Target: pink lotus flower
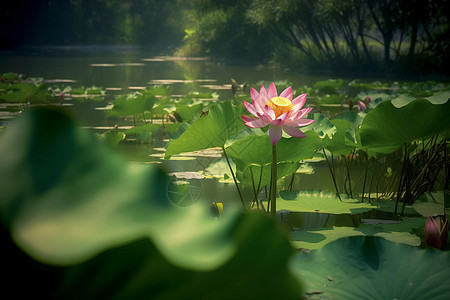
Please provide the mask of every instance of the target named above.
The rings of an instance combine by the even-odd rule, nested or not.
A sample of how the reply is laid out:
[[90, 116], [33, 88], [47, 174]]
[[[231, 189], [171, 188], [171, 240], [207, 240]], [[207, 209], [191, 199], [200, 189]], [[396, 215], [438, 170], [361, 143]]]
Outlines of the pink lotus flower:
[[443, 215], [439, 215], [435, 217], [429, 216], [426, 222], [425, 227], [425, 238], [427, 245], [428, 245], [441, 250], [445, 247], [448, 237], [448, 226], [449, 228], [448, 220], [445, 215], [445, 210]]
[[312, 124], [315, 120], [303, 119], [313, 108], [300, 109], [304, 106], [306, 99], [306, 94], [301, 95], [292, 100], [293, 96], [292, 88], [288, 87], [278, 96], [275, 85], [272, 81], [267, 90], [261, 85], [259, 94], [255, 89], [251, 88], [251, 94], [252, 104], [242, 101], [247, 110], [257, 118], [253, 118], [243, 115], [241, 116], [244, 121], [246, 126], [253, 128], [261, 128], [269, 125], [269, 134], [272, 145], [276, 145], [282, 136], [282, 130], [291, 136], [301, 138], [306, 136], [298, 127], [306, 126]]
[[360, 111], [360, 112], [365, 110], [366, 109], [366, 105], [361, 101], [359, 101], [358, 104], [358, 111]]

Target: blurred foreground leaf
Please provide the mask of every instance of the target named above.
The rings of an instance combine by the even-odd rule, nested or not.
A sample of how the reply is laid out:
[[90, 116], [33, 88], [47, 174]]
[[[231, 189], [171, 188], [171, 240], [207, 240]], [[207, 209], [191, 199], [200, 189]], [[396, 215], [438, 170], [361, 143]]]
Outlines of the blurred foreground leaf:
[[238, 298], [297, 299], [301, 293], [298, 282], [287, 269], [287, 260], [293, 251], [287, 239], [264, 214], [243, 215], [232, 211], [227, 211], [219, 221], [209, 216], [209, 208], [198, 205], [183, 209], [172, 205], [167, 196], [168, 181], [166, 175], [154, 166], [129, 164], [96, 139], [90, 132], [79, 129], [73, 121], [61, 112], [47, 110], [33, 110], [27, 112], [3, 132], [0, 141], [0, 213], [2, 228], [2, 243], [9, 252], [3, 270], [7, 274], [14, 274], [5, 283], [6, 294], [10, 291], [20, 298], [30, 285], [39, 287], [34, 296], [56, 297], [61, 299], [146, 299], [234, 299]]

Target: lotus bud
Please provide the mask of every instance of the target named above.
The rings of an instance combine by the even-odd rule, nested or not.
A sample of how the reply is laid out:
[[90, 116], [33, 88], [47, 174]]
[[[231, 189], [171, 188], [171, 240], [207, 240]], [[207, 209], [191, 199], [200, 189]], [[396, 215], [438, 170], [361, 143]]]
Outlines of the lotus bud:
[[360, 112], [365, 110], [366, 109], [366, 105], [361, 101], [359, 101], [358, 104], [358, 111], [360, 111]]
[[213, 216], [218, 218], [219, 217], [222, 215], [223, 209], [223, 203], [219, 202], [218, 203], [214, 202], [212, 202], [210, 207], [210, 211]]
[[372, 101], [371, 97], [369, 96], [367, 96], [364, 100], [365, 103], [368, 104]]
[[445, 246], [447, 242], [448, 234], [448, 220], [446, 217], [444, 211], [444, 215], [433, 216], [429, 216], [425, 225], [425, 238], [427, 245], [431, 246], [438, 249], [442, 250]]

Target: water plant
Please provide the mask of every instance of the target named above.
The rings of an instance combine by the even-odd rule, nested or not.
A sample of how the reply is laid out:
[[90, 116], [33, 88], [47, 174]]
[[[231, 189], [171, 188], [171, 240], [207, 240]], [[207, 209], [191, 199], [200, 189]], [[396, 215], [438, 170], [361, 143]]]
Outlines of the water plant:
[[241, 116], [247, 126], [251, 128], [261, 128], [269, 125], [269, 135], [272, 146], [272, 162], [270, 194], [270, 204], [272, 217], [276, 215], [277, 175], [277, 156], [276, 145], [282, 136], [282, 130], [293, 137], [302, 138], [307, 136], [297, 127], [306, 126], [312, 124], [314, 120], [304, 118], [313, 108], [308, 108], [302, 109], [306, 101], [306, 94], [303, 94], [293, 99], [292, 87], [288, 87], [278, 96], [275, 84], [272, 81], [267, 90], [262, 85], [259, 94], [255, 89], [251, 88], [251, 93], [252, 105], [245, 101], [242, 102], [246, 108], [257, 119], [243, 115]]

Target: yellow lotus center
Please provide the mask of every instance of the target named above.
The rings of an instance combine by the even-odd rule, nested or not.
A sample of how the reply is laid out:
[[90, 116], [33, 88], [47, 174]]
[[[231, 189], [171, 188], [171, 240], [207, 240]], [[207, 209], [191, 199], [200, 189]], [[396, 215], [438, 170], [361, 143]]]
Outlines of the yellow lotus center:
[[289, 99], [282, 97], [273, 97], [265, 104], [271, 107], [275, 113], [276, 117], [278, 117], [283, 114], [289, 111], [293, 108], [293, 105]]

